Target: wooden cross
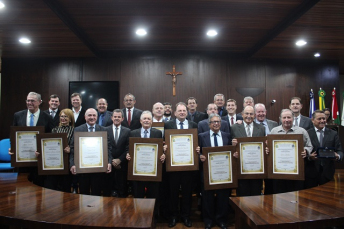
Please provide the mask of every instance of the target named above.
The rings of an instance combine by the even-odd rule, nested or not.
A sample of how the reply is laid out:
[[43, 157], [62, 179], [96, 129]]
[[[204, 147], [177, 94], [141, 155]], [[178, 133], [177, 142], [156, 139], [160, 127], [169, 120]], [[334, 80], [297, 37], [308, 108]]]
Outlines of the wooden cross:
[[176, 72], [175, 69], [175, 65], [173, 65], [173, 72], [166, 72], [166, 75], [170, 75], [172, 76], [173, 92], [173, 96], [177, 95], [176, 94], [176, 83], [177, 79], [176, 76], [178, 75], [182, 75], [182, 72]]

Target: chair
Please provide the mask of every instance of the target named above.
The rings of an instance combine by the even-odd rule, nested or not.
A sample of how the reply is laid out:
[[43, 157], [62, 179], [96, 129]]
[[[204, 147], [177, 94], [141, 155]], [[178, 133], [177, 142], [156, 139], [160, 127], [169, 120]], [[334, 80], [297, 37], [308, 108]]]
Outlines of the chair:
[[10, 139], [4, 139], [0, 141], [0, 171], [11, 170], [15, 169], [13, 168], [15, 167], [11, 167], [11, 162], [10, 164], [11, 159], [11, 155], [8, 154], [8, 150], [10, 147]]

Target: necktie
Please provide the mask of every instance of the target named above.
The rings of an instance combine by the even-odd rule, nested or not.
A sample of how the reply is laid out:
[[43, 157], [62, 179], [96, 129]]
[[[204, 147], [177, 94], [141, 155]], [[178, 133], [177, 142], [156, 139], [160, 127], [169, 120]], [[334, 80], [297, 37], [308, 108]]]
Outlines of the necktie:
[[168, 120], [167, 116], [165, 119], [165, 122], [169, 121]]
[[297, 117], [295, 118], [294, 119], [294, 126], [298, 126], [298, 117]]
[[247, 125], [246, 129], [247, 135], [247, 137], [251, 137], [251, 134], [250, 125]]
[[219, 116], [222, 116], [222, 107], [220, 107], [219, 106], [218, 111]]
[[259, 123], [264, 126], [266, 125], [262, 122]]
[[215, 147], [218, 146], [217, 135], [219, 134], [215, 133], [213, 134], [214, 138], [214, 143]]
[[128, 119], [127, 117], [128, 124], [130, 127], [131, 119], [131, 109], [128, 109]]
[[30, 117], [30, 126], [34, 126], [34, 114], [31, 114]]
[[99, 121], [99, 125], [102, 126], [104, 115], [105, 114], [100, 114]]
[[191, 117], [191, 121], [194, 121], [194, 114], [192, 114]]
[[235, 124], [234, 123], [234, 117], [231, 117], [231, 125]]
[[115, 142], [117, 145], [118, 139], [118, 127], [116, 127], [115, 134]]
[[52, 118], [56, 117], [55, 116], [55, 111], [52, 110], [51, 113]]
[[324, 137], [323, 130], [317, 130], [320, 134], [319, 140], [320, 146], [321, 147], [323, 147], [323, 139]]
[[183, 126], [183, 122], [180, 122], [180, 129], [184, 129]]
[[148, 131], [146, 129], [144, 132], [144, 138], [148, 138]]
[[93, 129], [95, 128], [92, 126], [89, 127], [89, 132], [94, 132]]

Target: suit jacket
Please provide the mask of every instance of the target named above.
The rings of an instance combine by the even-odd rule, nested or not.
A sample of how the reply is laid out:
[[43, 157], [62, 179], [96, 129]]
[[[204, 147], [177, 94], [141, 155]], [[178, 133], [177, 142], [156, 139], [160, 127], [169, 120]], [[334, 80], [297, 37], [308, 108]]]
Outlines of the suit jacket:
[[[330, 159], [323, 158], [319, 158], [316, 160], [312, 161], [306, 160], [307, 164], [306, 168], [306, 172], [309, 177], [313, 177], [311, 176], [316, 173], [311, 172], [312, 165], [313, 167], [314, 165], [318, 172], [322, 163], [323, 169], [323, 173], [326, 178], [330, 180], [332, 180], [335, 172], [335, 167], [334, 160]], [[324, 144], [323, 147], [331, 147], [335, 148], [335, 152], [340, 155], [341, 160], [343, 159], [343, 155], [341, 143], [338, 136], [337, 132], [328, 128], [325, 128], [324, 136], [323, 141]], [[316, 132], [315, 128], [313, 127], [307, 131], [311, 140], [312, 145], [314, 149], [312, 150], [315, 151], [320, 147], [320, 145]]]
[[278, 126], [278, 123], [272, 120], [270, 120], [266, 119], [268, 126], [269, 130], [271, 131], [273, 128]]
[[[53, 120], [51, 116], [45, 112], [41, 110], [38, 118], [36, 126], [44, 126], [45, 129], [45, 133], [50, 133], [54, 126]], [[16, 112], [14, 115], [13, 126], [27, 126], [26, 120], [27, 122], [27, 116], [28, 110], [21, 110], [23, 111]]]
[[309, 118], [305, 116], [300, 115], [301, 118], [299, 123], [299, 127], [301, 127], [308, 131], [309, 129], [314, 128], [313, 124], [310, 118]]
[[[107, 110], [104, 114], [102, 125], [103, 126], [105, 127], [112, 126], [113, 122], [111, 118], [112, 118], [112, 112], [108, 111]], [[96, 124], [99, 124], [100, 114], [98, 111], [98, 118]]]
[[[53, 121], [54, 127], [60, 126], [59, 125], [59, 121], [60, 123], [59, 117], [60, 111], [61, 110], [57, 109], [56, 113], [53, 119]], [[43, 111], [45, 112], [49, 115], [51, 116], [49, 110], [50, 109]]]
[[[198, 125], [198, 134], [203, 133], [210, 130], [208, 122], [208, 119], [206, 119], [204, 120], [199, 122]], [[221, 126], [220, 131], [227, 132], [225, 133], [230, 133], [230, 129], [229, 125], [226, 121], [222, 120], [221, 121]]]
[[[74, 140], [75, 134], [71, 140], [70, 149], [70, 167], [74, 166], [75, 165], [74, 160]], [[109, 135], [107, 136], [108, 142], [108, 163], [111, 164], [113, 158], [112, 157], [112, 148], [110, 142]], [[77, 126], [74, 130], [74, 133], [77, 132], [88, 132], [88, 128], [86, 123], [82, 125], [78, 127]], [[97, 123], [95, 126], [95, 131], [107, 131], [107, 129], [105, 127], [99, 126]], [[105, 147], [104, 145], [103, 147]]]
[[122, 126], [120, 128], [120, 134], [118, 137], [117, 145], [115, 142], [115, 133], [113, 130], [113, 125], [110, 126], [106, 127], [110, 141], [110, 143], [112, 150], [112, 157], [113, 159], [117, 159], [117, 158], [121, 160], [121, 165], [127, 161], [126, 158], [126, 153], [129, 149], [129, 141], [130, 129]]
[[86, 123], [85, 117], [85, 113], [86, 111], [83, 107], [80, 111], [79, 115], [77, 120], [75, 120], [75, 127], [77, 127], [81, 125]]
[[[218, 114], [222, 117], [229, 115], [228, 114], [228, 113], [225, 106], [223, 107], [221, 108], [223, 108], [221, 116], [220, 114]], [[207, 113], [207, 109], [205, 109], [205, 114], [207, 119], [209, 117]]]
[[[164, 126], [164, 129], [177, 129], [176, 120], [173, 120], [166, 122]], [[198, 126], [195, 122], [189, 121], [188, 122], [188, 129], [190, 129], [197, 128]]]
[[[207, 118], [205, 117], [207, 117], [205, 113], [197, 111], [196, 110], [194, 114], [194, 118], [193, 122], [197, 123], [197, 124], [201, 121], [205, 119]], [[188, 119], [190, 121], [192, 121], [191, 117], [192, 116], [188, 113], [187, 117], [185, 118]]]
[[[150, 138], [162, 138], [162, 132], [160, 130], [153, 128], [151, 128], [150, 131]], [[141, 128], [138, 129], [134, 130], [133, 129], [130, 133], [130, 137], [140, 137], [141, 139]]]
[[128, 129], [133, 130], [138, 129], [142, 127], [140, 121], [140, 117], [143, 111], [136, 108], [134, 108], [133, 112], [130, 127], [128, 124], [126, 110], [126, 108], [121, 109], [123, 110], [124, 115], [124, 119], [121, 124], [122, 125], [125, 127], [130, 128]]
[[[199, 134], [198, 139], [199, 137], [199, 142], [198, 142], [201, 149], [202, 151], [202, 147], [211, 147], [210, 135], [210, 131], [205, 131], [207, 132], [201, 133]], [[221, 131], [222, 138], [223, 142], [223, 146], [230, 145], [232, 144], [232, 138], [230, 134], [231, 133], [228, 133]]]
[[[225, 116], [223, 116], [222, 119], [223, 120], [227, 122], [228, 122], [229, 126], [231, 122], [231, 120], [229, 120], [229, 116], [227, 115]], [[237, 120], [243, 120], [242, 116], [240, 116], [236, 115], [236, 119], [232, 121], [235, 123], [233, 124], [235, 124]]]
[[[247, 137], [247, 136], [244, 124], [234, 124], [231, 128], [231, 132], [232, 138], [234, 138]], [[265, 136], [265, 127], [261, 125], [254, 122], [253, 123], [253, 130], [252, 137], [261, 137]]]

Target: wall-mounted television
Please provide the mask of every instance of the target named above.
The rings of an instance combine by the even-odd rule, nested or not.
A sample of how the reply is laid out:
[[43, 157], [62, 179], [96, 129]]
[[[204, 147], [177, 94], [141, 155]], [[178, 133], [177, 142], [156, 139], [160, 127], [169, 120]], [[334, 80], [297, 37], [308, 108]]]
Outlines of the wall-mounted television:
[[[82, 107], [86, 109], [91, 108], [96, 108], [96, 103], [99, 98], [105, 98], [108, 103], [108, 111], [112, 111], [115, 109], [120, 108], [119, 99], [119, 81], [69, 81], [69, 99], [70, 95], [76, 92], [81, 94], [82, 98]], [[69, 107], [72, 107], [70, 99], [69, 100]]]

